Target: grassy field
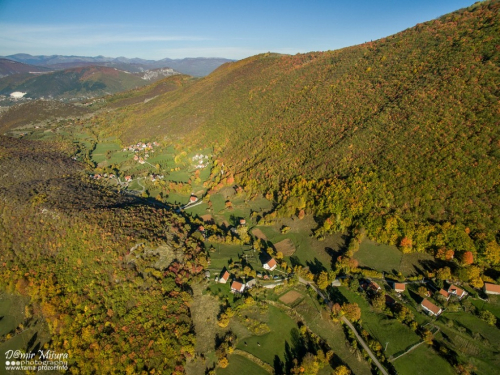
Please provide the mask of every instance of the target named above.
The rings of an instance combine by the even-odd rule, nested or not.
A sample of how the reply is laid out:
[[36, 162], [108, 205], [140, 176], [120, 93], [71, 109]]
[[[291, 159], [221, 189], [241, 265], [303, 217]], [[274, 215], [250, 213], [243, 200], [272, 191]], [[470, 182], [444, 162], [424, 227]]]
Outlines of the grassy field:
[[435, 262], [434, 257], [426, 253], [418, 253], [404, 254], [398, 250], [395, 246], [384, 245], [365, 239], [360, 245], [359, 251], [355, 253], [354, 257], [359, 261], [360, 266], [374, 269], [381, 272], [382, 271], [395, 274], [401, 272], [405, 277], [422, 274], [425, 269]]
[[[7, 294], [0, 294], [0, 353], [4, 353], [10, 350], [20, 350], [24, 352], [29, 349], [38, 348], [42, 347], [50, 338], [49, 330], [43, 318], [39, 317], [35, 317], [35, 325], [26, 326], [21, 333], [14, 334], [12, 338], [5, 340], [5, 335], [17, 328], [21, 323], [25, 325], [25, 307], [29, 300], [28, 298]], [[4, 369], [0, 367], [0, 375]]]
[[[285, 257], [285, 259], [293, 264], [300, 264], [303, 266], [309, 266], [313, 272], [319, 272], [323, 270], [331, 270], [332, 258], [336, 256], [344, 245], [344, 241], [341, 234], [329, 235], [323, 241], [319, 241], [311, 236], [311, 229], [315, 227], [314, 221], [311, 217], [307, 217], [302, 220], [294, 220], [290, 219], [280, 220], [274, 226], [257, 226], [266, 236], [269, 241], [274, 244], [289, 238], [295, 246], [295, 251], [292, 257]], [[284, 225], [288, 226], [290, 229], [286, 234], [282, 234], [280, 229]]]
[[471, 300], [473, 304], [474, 305], [480, 310], [487, 310], [494, 314], [497, 318], [498, 319], [500, 319], [500, 296], [491, 295], [488, 302], [483, 301], [478, 299], [474, 300]]
[[455, 374], [453, 367], [444, 359], [441, 357], [425, 344], [422, 344], [414, 350], [393, 362], [393, 364], [399, 374], [404, 375], [430, 375], [428, 374], [450, 375]]
[[268, 375], [269, 373], [261, 367], [250, 360], [240, 355], [234, 354], [228, 357], [229, 363], [228, 367], [224, 369], [220, 368], [217, 368], [216, 375], [232, 375], [236, 374], [253, 375]]
[[259, 358], [263, 361], [273, 366], [276, 355], [285, 363], [285, 348], [288, 346], [292, 351], [296, 343], [299, 332], [297, 324], [287, 315], [276, 307], [270, 306], [265, 316], [261, 319], [266, 322], [271, 331], [261, 336], [253, 336], [249, 331], [247, 337], [241, 335], [238, 343], [237, 348], [247, 352]]
[[[210, 257], [211, 261], [210, 268], [223, 270], [221, 268], [227, 267], [229, 259], [238, 260], [240, 255], [243, 254], [244, 249], [248, 249], [248, 246], [236, 245], [218, 244], [216, 243], [212, 244], [207, 242], [206, 246], [210, 247], [212, 245], [215, 247], [216, 251], [210, 253]], [[248, 261], [251, 261], [250, 257]]]
[[0, 338], [16, 328], [23, 321], [25, 301], [22, 298], [7, 294], [0, 294]]
[[[465, 327], [470, 335], [474, 336], [474, 333], [478, 333], [485, 339], [481, 339], [484, 345], [499, 350], [500, 348], [500, 330], [487, 324], [487, 323], [475, 316], [470, 313], [462, 312], [453, 313], [449, 313], [445, 312], [442, 316], [457, 322], [463, 327]], [[479, 337], [475, 339], [480, 339]]]
[[359, 251], [355, 253], [355, 259], [357, 259], [361, 267], [368, 267], [381, 272], [383, 271], [393, 273], [398, 273], [403, 254], [394, 246], [382, 245], [366, 239], [361, 242]]

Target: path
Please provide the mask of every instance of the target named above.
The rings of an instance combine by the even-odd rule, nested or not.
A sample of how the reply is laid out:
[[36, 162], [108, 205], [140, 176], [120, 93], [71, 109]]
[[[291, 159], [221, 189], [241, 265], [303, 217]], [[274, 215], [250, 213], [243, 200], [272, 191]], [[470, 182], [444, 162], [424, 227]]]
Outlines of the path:
[[[357, 339], [363, 348], [368, 354], [375, 364], [379, 369], [383, 375], [389, 375], [385, 368], [381, 364], [368, 346], [363, 339], [358, 333], [352, 323], [348, 321], [346, 317], [342, 315], [341, 320], [353, 331]], [[306, 280], [299, 276], [298, 278], [300, 283], [308, 285], [313, 288], [316, 292], [323, 300], [327, 302], [328, 305], [331, 309], [332, 302], [328, 300], [320, 290], [311, 282]]]
[[[389, 358], [389, 362], [392, 362], [401, 357], [407, 354], [422, 344], [426, 342], [424, 341], [422, 341], [412, 346], [407, 350], [401, 354], [394, 358], [390, 359]], [[437, 334], [440, 330], [440, 328], [435, 326], [432, 327], [436, 328], [436, 332], [432, 334], [434, 335]]]
[[365, 350], [376, 365], [379, 369], [384, 375], [389, 375], [388, 373], [372, 352], [361, 336], [358, 333], [355, 328], [349, 320], [344, 316], [340, 317], [344, 323], [353, 331], [357, 339]]

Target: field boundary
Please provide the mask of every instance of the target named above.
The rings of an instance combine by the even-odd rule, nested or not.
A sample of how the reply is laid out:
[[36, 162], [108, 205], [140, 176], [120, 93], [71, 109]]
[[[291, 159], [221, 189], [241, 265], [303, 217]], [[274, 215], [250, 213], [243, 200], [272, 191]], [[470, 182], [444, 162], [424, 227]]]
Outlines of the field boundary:
[[274, 369], [272, 366], [253, 355], [245, 351], [238, 349], [234, 349], [233, 353], [231, 354], [235, 354], [240, 355], [248, 359], [262, 368], [271, 374], [274, 374]]

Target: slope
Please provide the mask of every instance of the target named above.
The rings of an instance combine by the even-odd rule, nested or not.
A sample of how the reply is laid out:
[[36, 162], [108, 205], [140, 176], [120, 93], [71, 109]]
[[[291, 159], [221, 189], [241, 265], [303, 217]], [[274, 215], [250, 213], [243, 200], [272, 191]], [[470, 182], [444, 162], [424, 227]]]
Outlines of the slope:
[[123, 91], [142, 86], [148, 83], [142, 79], [130, 73], [112, 68], [94, 66], [86, 67], [74, 68], [41, 75], [31, 75], [31, 79], [24, 76], [20, 82], [11, 77], [0, 79], [0, 93], [4, 94], [8, 94], [13, 91], [18, 91], [27, 92], [27, 96], [33, 98], [47, 97], [62, 98], [72, 98], [76, 97], [89, 96], [93, 97]]
[[11, 75], [15, 74], [26, 73], [42, 73], [51, 71], [52, 69], [30, 65], [7, 59], [0, 58], [0, 78]]
[[[184, 138], [198, 144], [217, 143], [220, 147], [220, 157], [240, 182], [250, 188], [281, 190], [283, 207], [292, 194], [303, 196], [308, 207], [327, 223], [323, 230], [344, 230], [353, 225], [368, 226], [371, 235], [385, 242], [397, 244], [405, 237], [412, 239], [419, 250], [438, 243], [426, 240], [434, 225], [452, 227], [444, 236], [460, 250], [475, 249], [470, 239], [493, 238], [497, 235], [500, 222], [499, 153], [500, 104], [497, 84], [500, 80], [500, 13], [498, 0], [477, 4], [378, 41], [336, 51], [290, 56], [267, 54], [224, 65], [205, 78], [136, 108], [126, 110], [107, 120], [127, 144], [137, 136]], [[310, 180], [301, 185], [284, 183], [303, 178]]]
[[[52, 339], [47, 345], [54, 353], [69, 353], [68, 364], [72, 373], [139, 373], [153, 369], [162, 373], [182, 374], [185, 359], [193, 350], [194, 338], [188, 303], [191, 295], [183, 291], [187, 282], [201, 270], [197, 258], [201, 251], [196, 241], [189, 239], [183, 224], [183, 219], [168, 211], [147, 206], [138, 198], [119, 195], [94, 183], [83, 174], [82, 166], [67, 156], [70, 150], [61, 144], [18, 140], [0, 136], [0, 170], [3, 176], [0, 187], [0, 291], [29, 297], [29, 305], [21, 318], [24, 326], [29, 327], [33, 321], [46, 320]], [[36, 334], [26, 347], [14, 347], [24, 351], [37, 353]], [[16, 339], [17, 330], [13, 335], [2, 336], [2, 342]], [[159, 266], [158, 259], [170, 259]]]

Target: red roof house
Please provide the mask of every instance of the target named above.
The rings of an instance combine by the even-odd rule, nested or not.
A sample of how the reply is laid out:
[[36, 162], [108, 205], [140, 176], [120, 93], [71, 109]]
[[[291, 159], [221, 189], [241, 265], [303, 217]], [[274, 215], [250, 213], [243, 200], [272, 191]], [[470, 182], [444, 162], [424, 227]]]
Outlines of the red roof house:
[[406, 284], [404, 283], [394, 283], [394, 289], [397, 293], [401, 293], [405, 291], [406, 287]]
[[467, 295], [467, 293], [466, 291], [462, 289], [457, 287], [458, 286], [451, 285], [448, 289], [448, 293], [456, 295], [459, 299], [461, 299]]
[[447, 301], [450, 297], [450, 293], [449, 293], [445, 290], [444, 289], [440, 289], [439, 294], [445, 297]]
[[220, 276], [219, 283], [223, 283], [223, 284], [227, 283], [228, 279], [229, 279], [230, 275], [228, 271], [225, 271], [221, 277]]
[[231, 290], [232, 292], [243, 293], [245, 289], [245, 285], [237, 281], [233, 281], [233, 282], [231, 285]]
[[271, 258], [269, 261], [263, 264], [263, 268], [268, 270], [273, 271], [277, 266], [277, 262], [273, 259], [275, 258]]
[[422, 308], [430, 314], [433, 315], [437, 316], [441, 314], [443, 310], [428, 300], [426, 299], [424, 299], [421, 304]]
[[489, 283], [484, 283], [484, 292], [488, 294], [500, 295], [500, 285], [493, 284]]

